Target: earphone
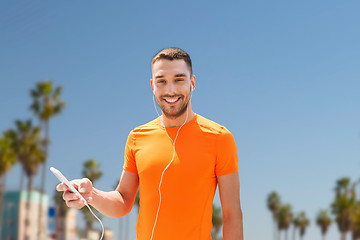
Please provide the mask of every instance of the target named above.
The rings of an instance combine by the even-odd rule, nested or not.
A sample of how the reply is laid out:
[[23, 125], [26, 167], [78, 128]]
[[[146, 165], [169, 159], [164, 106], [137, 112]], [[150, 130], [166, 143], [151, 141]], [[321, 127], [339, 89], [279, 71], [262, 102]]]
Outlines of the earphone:
[[[155, 219], [154, 223], [150, 240], [154, 239], [153, 238], [154, 233], [158, 217], [161, 204], [161, 186], [164, 174], [165, 174], [165, 172], [170, 166], [174, 160], [176, 152], [175, 144], [178, 137], [179, 132], [182, 127], [186, 124], [188, 117], [188, 104], [187, 107], [186, 114], [186, 118], [184, 122], [179, 128], [173, 141], [170, 136], [168, 134], [165, 126], [157, 110], [155, 102], [155, 94], [153, 94], [153, 101], [156, 112], [164, 129], [167, 136], [170, 140], [172, 142], [173, 148], [173, 153], [171, 161], [169, 163], [164, 169], [161, 175], [161, 176], [158, 189], [159, 191], [159, 203]], [[192, 96], [193, 86], [191, 83], [190, 90], [190, 100]]]

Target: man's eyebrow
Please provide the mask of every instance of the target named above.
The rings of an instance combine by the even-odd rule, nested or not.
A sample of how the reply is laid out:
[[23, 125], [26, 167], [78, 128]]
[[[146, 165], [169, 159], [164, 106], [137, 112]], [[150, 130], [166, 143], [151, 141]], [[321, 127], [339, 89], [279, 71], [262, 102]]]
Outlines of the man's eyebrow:
[[176, 74], [175, 77], [186, 77], [186, 74], [182, 73], [178, 74]]
[[164, 78], [164, 75], [159, 75], [155, 76], [155, 79], [162, 78]]
[[[176, 74], [175, 77], [186, 77], [186, 74], [184, 73], [178, 73], [180, 74]], [[155, 76], [155, 79], [163, 78], [166, 76], [162, 75], [159, 75]]]

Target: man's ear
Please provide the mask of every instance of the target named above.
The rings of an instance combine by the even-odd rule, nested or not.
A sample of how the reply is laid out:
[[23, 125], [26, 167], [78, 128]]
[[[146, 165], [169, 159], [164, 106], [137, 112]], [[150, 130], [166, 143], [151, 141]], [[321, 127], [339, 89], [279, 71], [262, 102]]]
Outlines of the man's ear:
[[150, 85], [153, 92], [154, 94], [154, 88], [153, 79], [150, 79]]
[[191, 91], [195, 91], [194, 90], [196, 86], [196, 79], [195, 75], [192, 75], [190, 79], [192, 88], [191, 87]]

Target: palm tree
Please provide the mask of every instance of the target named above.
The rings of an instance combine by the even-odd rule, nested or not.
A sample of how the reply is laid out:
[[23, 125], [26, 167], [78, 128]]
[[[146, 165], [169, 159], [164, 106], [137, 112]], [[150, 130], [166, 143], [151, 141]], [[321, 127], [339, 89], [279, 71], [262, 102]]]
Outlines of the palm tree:
[[330, 225], [331, 225], [332, 221], [328, 214], [328, 211], [326, 210], [320, 210], [320, 211], [317, 216], [316, 221], [317, 224], [321, 229], [322, 236], [323, 240], [325, 240], [325, 236]]
[[352, 239], [355, 240], [359, 240], [360, 238], [360, 201], [357, 201], [356, 204], [354, 215], [354, 220], [352, 228]]
[[267, 202], [268, 209], [272, 212], [273, 221], [274, 225], [274, 240], [276, 240], [279, 233], [278, 234], [277, 221], [277, 211], [279, 210], [281, 203], [279, 195], [274, 191], [268, 195]]
[[297, 230], [300, 226], [300, 221], [299, 216], [296, 216], [293, 220], [292, 222], [293, 226], [293, 240], [297, 239], [296, 238], [296, 232]]
[[285, 232], [285, 240], [289, 239], [288, 238], [288, 229], [292, 221], [293, 215], [291, 207], [289, 204], [284, 204], [286, 205], [282, 205], [277, 212], [278, 226], [279, 231], [284, 230]]
[[346, 240], [346, 233], [351, 230], [352, 225], [354, 221], [354, 211], [356, 199], [355, 190], [355, 186], [350, 186], [350, 179], [345, 177], [338, 180], [336, 184], [335, 191], [335, 197], [334, 201], [331, 206], [332, 208], [332, 212], [335, 216], [335, 220], [341, 233], [341, 239]]
[[[83, 164], [83, 169], [82, 174], [84, 178], [88, 178], [93, 184], [99, 179], [100, 179], [102, 175], [102, 171], [100, 170], [100, 166], [94, 159], [90, 159]], [[88, 209], [84, 208], [80, 209], [83, 213], [85, 218], [86, 226], [86, 234], [91, 230], [94, 228], [92, 226], [95, 220], [92, 216], [92, 215]], [[101, 218], [100, 214], [96, 209], [91, 206], [90, 207], [95, 214], [96, 211], [96, 215], [100, 216], [99, 218]]]
[[308, 220], [304, 211], [302, 211], [298, 216], [299, 223], [300, 235], [300, 240], [302, 240], [306, 230], [306, 227], [308, 227], [310, 223], [309, 218]]
[[96, 160], [92, 159], [90, 159], [84, 163], [83, 166], [84, 167], [82, 173], [83, 177], [86, 178], [87, 178], [93, 183], [102, 177], [102, 172], [100, 169], [100, 164], [97, 163]]
[[[64, 109], [65, 104], [59, 97], [61, 93], [62, 88], [59, 86], [54, 89], [53, 86], [52, 81], [48, 80], [37, 83], [35, 89], [30, 90], [31, 97], [33, 98], [33, 102], [30, 108], [40, 120], [40, 124], [45, 134], [45, 160], [43, 164], [42, 178], [41, 185], [41, 193], [44, 193], [45, 187], [47, 167], [46, 164], [46, 159], [48, 155], [49, 133], [49, 122], [50, 118], [60, 113]], [[42, 216], [41, 212], [42, 208], [42, 202], [41, 200], [39, 210], [39, 219], [38, 223], [41, 227], [42, 220]], [[39, 227], [38, 238], [40, 238], [41, 232]]]
[[2, 225], [2, 216], [3, 202], [5, 190], [6, 173], [8, 172], [17, 161], [17, 159], [14, 147], [13, 140], [11, 137], [11, 131], [5, 131], [2, 138], [0, 138], [0, 235], [1, 237]]
[[40, 138], [41, 130], [39, 127], [33, 127], [31, 120], [23, 121], [18, 120], [15, 122], [17, 128], [16, 132], [12, 132], [13, 137], [16, 139], [14, 143], [19, 162], [21, 163], [24, 171], [28, 179], [26, 211], [25, 220], [25, 240], [28, 239], [27, 232], [29, 225], [30, 199], [30, 194], [33, 187], [33, 177], [37, 174], [39, 166], [45, 161], [45, 154], [43, 150], [46, 141]]
[[222, 211], [221, 207], [217, 206], [213, 204], [212, 220], [213, 228], [213, 233], [212, 235], [214, 239], [217, 239], [219, 233], [222, 225], [223, 223], [222, 215]]

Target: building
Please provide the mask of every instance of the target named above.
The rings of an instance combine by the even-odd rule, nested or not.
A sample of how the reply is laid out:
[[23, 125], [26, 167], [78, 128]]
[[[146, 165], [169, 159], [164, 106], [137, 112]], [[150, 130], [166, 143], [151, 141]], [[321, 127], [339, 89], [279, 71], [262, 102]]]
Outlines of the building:
[[112, 240], [114, 239], [114, 235], [112, 230], [107, 228], [105, 230], [104, 236], [104, 240]]
[[48, 233], [50, 237], [55, 238], [56, 236], [56, 222], [55, 207], [49, 207], [48, 214]]
[[[2, 231], [2, 235], [0, 239], [7, 240], [22, 240], [26, 239], [31, 240], [47, 240], [47, 225], [48, 203], [48, 197], [46, 194], [42, 194], [38, 191], [32, 190], [28, 196], [28, 191], [10, 191], [5, 193], [3, 207], [3, 212], [2, 216], [3, 218]], [[42, 220], [40, 228], [40, 235], [38, 238], [39, 224], [39, 210], [41, 201], [43, 203], [41, 212]], [[29, 196], [29, 204], [26, 203]]]
[[56, 238], [58, 240], [74, 240], [78, 239], [77, 234], [76, 221], [76, 217], [78, 210], [74, 209], [69, 208], [62, 216], [61, 212], [57, 206], [55, 213], [56, 219], [55, 217]]

